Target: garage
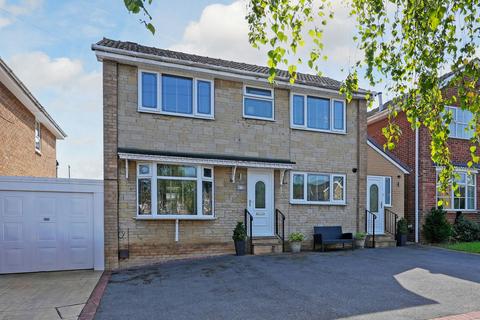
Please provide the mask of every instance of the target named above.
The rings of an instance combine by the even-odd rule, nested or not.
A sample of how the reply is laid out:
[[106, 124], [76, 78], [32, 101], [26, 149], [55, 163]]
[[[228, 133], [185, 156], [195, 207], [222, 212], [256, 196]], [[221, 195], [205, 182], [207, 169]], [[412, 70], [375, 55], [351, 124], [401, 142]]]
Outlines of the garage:
[[25, 178], [20, 177], [0, 177], [0, 273], [16, 273], [46, 271], [89, 269], [103, 270], [103, 182], [95, 180], [57, 179]]

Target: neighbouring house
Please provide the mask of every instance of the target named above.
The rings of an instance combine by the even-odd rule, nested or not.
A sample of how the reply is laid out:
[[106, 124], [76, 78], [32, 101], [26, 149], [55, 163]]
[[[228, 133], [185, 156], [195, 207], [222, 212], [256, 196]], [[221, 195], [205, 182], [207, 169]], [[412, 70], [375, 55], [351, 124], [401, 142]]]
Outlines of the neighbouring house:
[[[437, 192], [437, 179], [440, 169], [431, 159], [431, 151], [430, 147], [431, 137], [425, 126], [413, 131], [405, 113], [399, 109], [398, 117], [394, 121], [400, 127], [402, 134], [398, 143], [391, 153], [410, 168], [410, 174], [406, 176], [405, 202], [404, 208], [410, 231], [409, 240], [418, 242], [422, 240], [422, 234], [421, 230], [425, 217], [432, 208], [436, 207], [440, 199], [446, 200], [444, 207], [448, 214], [449, 221], [453, 222], [458, 214], [462, 213], [468, 219], [480, 221], [477, 205], [477, 200], [479, 193], [477, 186], [479, 182], [478, 168], [469, 168], [467, 164], [471, 159], [470, 151], [472, 132], [468, 130], [468, 123], [472, 118], [472, 113], [453, 105], [446, 108], [453, 114], [453, 119], [450, 125], [450, 133], [448, 143], [454, 165], [459, 176], [457, 182], [459, 186], [459, 195], [451, 189], [447, 195], [442, 195]], [[368, 135], [383, 147], [386, 140], [382, 133], [382, 128], [387, 127], [389, 110], [386, 106], [393, 102], [388, 102], [379, 108], [374, 109], [368, 113]], [[442, 92], [445, 97], [451, 97], [457, 94], [456, 88], [446, 85]], [[453, 73], [449, 73], [440, 78], [447, 85]]]
[[13, 72], [1, 58], [0, 61], [0, 140], [2, 144], [0, 148], [0, 176], [23, 176], [46, 177], [56, 177], [57, 166], [56, 151], [56, 142], [65, 138], [66, 134]]
[[104, 127], [105, 252], [107, 269], [177, 258], [233, 253], [232, 231], [238, 221], [253, 219], [252, 227], [254, 252], [271, 252], [278, 249], [278, 236], [282, 236], [282, 214], [286, 236], [295, 230], [306, 234], [305, 246], [312, 247], [313, 227], [317, 225], [341, 225], [345, 232], [364, 231], [365, 187], [367, 174], [366, 91], [360, 89], [349, 104], [338, 94], [341, 83], [326, 77], [298, 73], [296, 84], [289, 84], [287, 71], [279, 71], [274, 87], [267, 80], [269, 68], [254, 65], [205, 57], [144, 46], [134, 43], [104, 39], [91, 46], [99, 61], [103, 63]]
[[367, 167], [367, 179], [366, 192], [367, 196], [366, 209], [376, 216], [374, 225], [371, 218], [366, 220], [367, 224], [366, 228], [369, 234], [373, 234], [373, 228], [375, 228], [375, 234], [386, 237], [378, 237], [377, 242], [378, 246], [395, 245], [394, 237], [396, 233], [396, 222], [401, 218], [405, 217], [405, 176], [409, 174], [410, 168], [393, 154], [385, 149], [372, 138], [368, 136]]

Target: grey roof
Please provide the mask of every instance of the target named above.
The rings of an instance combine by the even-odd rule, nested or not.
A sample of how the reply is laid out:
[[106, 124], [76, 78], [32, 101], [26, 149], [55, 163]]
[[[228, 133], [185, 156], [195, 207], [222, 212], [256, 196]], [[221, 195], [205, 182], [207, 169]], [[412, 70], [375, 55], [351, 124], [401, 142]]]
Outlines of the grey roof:
[[65, 137], [67, 136], [66, 134], [46, 110], [34, 96], [29, 90], [26, 86], [15, 74], [1, 58], [0, 59], [0, 67], [4, 69], [5, 71], [18, 86], [40, 111], [40, 112], [44, 114], [45, 116], [58, 131]]
[[[94, 50], [100, 50], [100, 47], [122, 50], [128, 55], [128, 52], [144, 54], [155, 56], [161, 58], [165, 58], [200, 64], [204, 66], [209, 66], [213, 69], [216, 67], [227, 68], [235, 71], [242, 72], [255, 73], [264, 77], [269, 77], [269, 69], [268, 67], [208, 57], [152, 47], [145, 46], [132, 42], [119, 41], [104, 38], [91, 47]], [[326, 77], [302, 73], [297, 73], [297, 83], [314, 87], [336, 90], [341, 88], [342, 82]], [[279, 69], [277, 72], [277, 78], [288, 81], [289, 77], [288, 71]], [[360, 88], [356, 93], [367, 93], [368, 91]]]
[[403, 162], [397, 157], [394, 154], [387, 150], [385, 150], [383, 146], [382, 146], [375, 140], [370, 136], [369, 137], [368, 135], [367, 140], [371, 143], [384, 154], [387, 156], [408, 172], [412, 172], [412, 171], [408, 165], [407, 165]]

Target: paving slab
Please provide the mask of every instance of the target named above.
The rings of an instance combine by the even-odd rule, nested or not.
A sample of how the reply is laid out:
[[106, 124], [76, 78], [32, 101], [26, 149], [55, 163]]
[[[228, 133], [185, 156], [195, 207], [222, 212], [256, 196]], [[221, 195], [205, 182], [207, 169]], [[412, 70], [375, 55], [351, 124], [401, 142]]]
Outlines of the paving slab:
[[48, 272], [18, 274], [0, 275], [0, 320], [46, 320], [69, 319], [77, 319], [82, 309], [98, 281], [102, 272], [87, 270], [74, 271]]

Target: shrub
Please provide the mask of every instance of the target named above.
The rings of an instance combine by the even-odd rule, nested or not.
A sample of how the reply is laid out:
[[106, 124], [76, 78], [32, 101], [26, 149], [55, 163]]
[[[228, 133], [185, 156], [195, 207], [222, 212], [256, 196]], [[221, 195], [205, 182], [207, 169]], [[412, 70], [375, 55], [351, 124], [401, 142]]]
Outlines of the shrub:
[[462, 242], [470, 242], [480, 240], [480, 225], [474, 222], [464, 218], [462, 215], [457, 220], [453, 227], [455, 239]]
[[423, 228], [423, 232], [426, 240], [432, 243], [436, 243], [443, 242], [447, 240], [452, 236], [453, 232], [452, 225], [448, 221], [446, 217], [446, 212], [441, 208], [432, 208], [430, 212], [427, 216]]
[[355, 234], [354, 238], [357, 240], [361, 240], [365, 239], [367, 234], [364, 232], [359, 232]]
[[400, 235], [407, 235], [408, 233], [408, 226], [407, 222], [405, 218], [402, 218], [398, 220], [397, 225], [397, 233]]
[[303, 233], [299, 232], [294, 232], [289, 235], [289, 241], [292, 242], [301, 242], [303, 241], [305, 237]]
[[233, 234], [232, 239], [235, 241], [239, 241], [246, 240], [247, 236], [245, 229], [244, 223], [242, 222], [237, 222], [237, 224], [234, 230], [233, 229]]

